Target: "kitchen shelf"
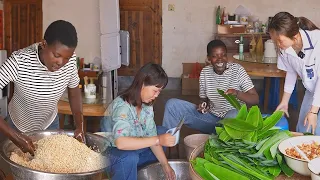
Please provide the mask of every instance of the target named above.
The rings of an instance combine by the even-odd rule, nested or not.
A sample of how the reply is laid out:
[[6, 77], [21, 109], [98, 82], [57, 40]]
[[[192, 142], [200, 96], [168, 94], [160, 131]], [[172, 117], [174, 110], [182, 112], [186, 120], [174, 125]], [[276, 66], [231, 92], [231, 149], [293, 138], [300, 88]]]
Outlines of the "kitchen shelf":
[[271, 38], [270, 37], [269, 34], [259, 33], [238, 33], [236, 34], [215, 34], [215, 39], [219, 39], [225, 43], [227, 47], [228, 52], [233, 53], [238, 53], [239, 51], [239, 46], [235, 41], [240, 39], [240, 35], [243, 35], [244, 47], [244, 52], [249, 52], [249, 45], [251, 41], [252, 36], [253, 34], [257, 43], [258, 38], [261, 34], [263, 42], [263, 46], [264, 44], [264, 42]]

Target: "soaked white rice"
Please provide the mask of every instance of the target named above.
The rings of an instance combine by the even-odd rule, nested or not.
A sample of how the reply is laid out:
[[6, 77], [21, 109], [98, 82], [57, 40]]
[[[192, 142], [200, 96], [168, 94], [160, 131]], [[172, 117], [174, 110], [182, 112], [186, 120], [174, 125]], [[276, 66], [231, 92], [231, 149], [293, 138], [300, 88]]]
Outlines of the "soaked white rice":
[[99, 153], [92, 150], [84, 144], [80, 142], [74, 138], [66, 135], [54, 135], [38, 140], [40, 141], [35, 142], [36, 149], [34, 158], [28, 153], [24, 153], [19, 149], [18, 149], [11, 153], [10, 159], [18, 164], [29, 168], [46, 172], [61, 173], [77, 173], [93, 171], [101, 169], [106, 167], [106, 158]]

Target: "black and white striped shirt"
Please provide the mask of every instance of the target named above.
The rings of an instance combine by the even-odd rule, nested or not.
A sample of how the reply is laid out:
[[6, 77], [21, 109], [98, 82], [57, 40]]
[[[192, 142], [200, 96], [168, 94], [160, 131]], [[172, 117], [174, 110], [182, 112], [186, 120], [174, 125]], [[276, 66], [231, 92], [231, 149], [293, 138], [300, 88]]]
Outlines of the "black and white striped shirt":
[[224, 92], [229, 89], [233, 89], [241, 91], [246, 92], [253, 88], [254, 86], [250, 78], [243, 67], [236, 63], [227, 63], [227, 68], [222, 75], [219, 75], [214, 72], [212, 65], [207, 66], [203, 68], [201, 72], [199, 82], [200, 88], [199, 94], [200, 98], [208, 98], [210, 101], [210, 112], [215, 115], [219, 117], [224, 117], [228, 111], [235, 108], [223, 97], [218, 93], [217, 89], [223, 90]]
[[59, 69], [58, 71], [50, 72], [45, 65], [42, 64], [38, 56], [38, 45], [37, 43], [30, 46], [12, 53], [12, 54], [0, 68], [0, 88], [3, 89], [10, 81], [14, 83], [14, 94], [9, 104], [8, 111], [13, 122], [18, 129], [23, 132], [46, 129], [53, 121], [57, 115], [57, 104], [67, 87], [74, 88], [78, 86], [79, 80], [76, 62], [76, 57], [75, 53], [70, 59], [69, 62]]

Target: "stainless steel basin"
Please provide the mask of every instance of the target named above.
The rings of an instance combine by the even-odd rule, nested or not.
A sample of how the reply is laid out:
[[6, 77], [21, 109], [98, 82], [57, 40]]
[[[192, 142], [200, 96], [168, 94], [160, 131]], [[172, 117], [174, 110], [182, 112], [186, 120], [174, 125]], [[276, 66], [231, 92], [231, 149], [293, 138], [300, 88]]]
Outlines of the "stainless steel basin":
[[[164, 180], [166, 179], [160, 163], [159, 162], [157, 163], [151, 164], [145, 167], [141, 168], [138, 172], [138, 180]], [[191, 180], [191, 178], [189, 172], [189, 163], [188, 161], [180, 160], [170, 160], [169, 163], [173, 169], [175, 171], [177, 180]]]
[[[40, 171], [28, 168], [20, 165], [10, 160], [10, 153], [18, 148], [9, 140], [5, 140], [1, 145], [1, 149], [0, 153], [2, 157], [6, 162], [10, 164], [10, 167], [15, 180], [97, 180], [102, 179], [102, 175], [104, 171], [104, 169], [89, 172], [81, 173], [73, 173], [67, 174], [51, 173]], [[86, 136], [86, 145], [90, 147], [95, 147], [94, 151], [98, 151], [104, 153], [105, 153], [107, 148], [106, 144], [107, 142], [105, 138], [101, 136], [90, 133], [86, 133], [85, 138]], [[58, 130], [54, 131], [36, 131], [24, 134], [28, 135], [34, 142], [45, 137], [58, 134], [65, 134], [71, 136], [75, 134], [71, 131], [67, 131]]]

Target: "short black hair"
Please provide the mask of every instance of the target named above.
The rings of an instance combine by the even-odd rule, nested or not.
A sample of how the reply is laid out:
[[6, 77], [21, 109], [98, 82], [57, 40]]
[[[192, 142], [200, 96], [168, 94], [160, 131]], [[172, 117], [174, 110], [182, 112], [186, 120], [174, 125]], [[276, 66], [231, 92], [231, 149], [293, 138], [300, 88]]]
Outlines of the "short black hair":
[[62, 20], [58, 20], [51, 23], [46, 30], [44, 35], [44, 39], [45, 39], [48, 45], [51, 45], [58, 42], [69, 47], [75, 48], [76, 47], [78, 42], [77, 33], [75, 27], [69, 22]]
[[[143, 85], [148, 86], [156, 86], [156, 87], [164, 89], [166, 86], [168, 82], [168, 77], [166, 73], [162, 67], [158, 64], [152, 63], [147, 63], [147, 64], [140, 68], [136, 75], [135, 76], [131, 86], [122, 93], [120, 95], [123, 99], [124, 100], [131, 104], [131, 105], [141, 107], [142, 103], [143, 103], [141, 97], [141, 90]], [[154, 103], [152, 102], [151, 102], [146, 105], [151, 105]]]
[[227, 52], [227, 48], [224, 42], [220, 40], [212, 40], [212, 41], [208, 43], [207, 48], [207, 56], [208, 56], [210, 55], [213, 48], [221, 47], [225, 49], [226, 53]]

